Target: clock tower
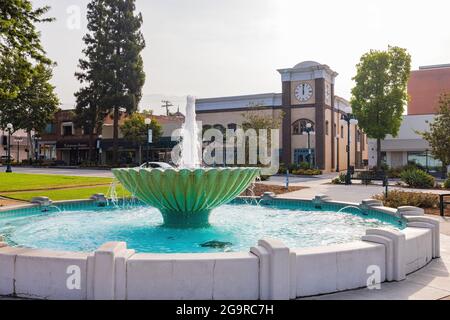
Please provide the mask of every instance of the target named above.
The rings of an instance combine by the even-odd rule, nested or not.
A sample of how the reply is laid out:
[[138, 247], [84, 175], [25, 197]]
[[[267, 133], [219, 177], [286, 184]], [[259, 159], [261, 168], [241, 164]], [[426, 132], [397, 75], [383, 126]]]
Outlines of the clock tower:
[[315, 139], [313, 146], [315, 162], [316, 166], [320, 169], [325, 169], [327, 165], [326, 160], [327, 156], [327, 152], [331, 153], [330, 161], [329, 165], [333, 166], [335, 162], [335, 138], [336, 132], [335, 128], [334, 91], [334, 84], [337, 73], [330, 69], [330, 67], [313, 61], [306, 61], [296, 65], [293, 68], [277, 70], [281, 74], [282, 86], [282, 107], [284, 114], [282, 128], [282, 162], [286, 164], [294, 162], [294, 154], [293, 150], [298, 147], [297, 142], [293, 141], [292, 124], [299, 119], [305, 119], [314, 123]]

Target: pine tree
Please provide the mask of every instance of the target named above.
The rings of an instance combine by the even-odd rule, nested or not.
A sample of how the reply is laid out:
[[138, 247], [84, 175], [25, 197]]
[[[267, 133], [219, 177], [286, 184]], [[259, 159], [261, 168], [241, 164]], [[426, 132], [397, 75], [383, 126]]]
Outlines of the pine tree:
[[135, 0], [92, 0], [88, 6], [88, 27], [89, 33], [83, 38], [86, 45], [84, 52], [86, 59], [80, 60], [79, 66], [82, 71], [76, 74], [77, 78], [91, 90], [81, 89], [77, 95], [83, 100], [81, 96], [95, 91], [98, 96], [94, 108], [99, 108], [99, 114], [106, 112], [113, 113], [114, 122], [113, 145], [113, 163], [117, 165], [118, 153], [118, 141], [119, 119], [121, 109], [130, 114], [136, 111], [142, 96], [142, 90], [145, 80], [141, 52], [146, 46], [140, 29], [142, 25], [142, 14], [135, 14]]

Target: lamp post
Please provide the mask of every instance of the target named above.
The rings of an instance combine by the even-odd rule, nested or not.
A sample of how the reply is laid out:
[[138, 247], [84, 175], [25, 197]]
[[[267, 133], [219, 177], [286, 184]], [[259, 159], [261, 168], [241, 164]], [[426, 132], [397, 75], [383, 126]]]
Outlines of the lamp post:
[[351, 125], [357, 125], [358, 121], [352, 113], [352, 111], [351, 107], [344, 108], [344, 112], [341, 116], [341, 123], [346, 123], [347, 125], [347, 136], [348, 136], [346, 149], [347, 155], [347, 172], [345, 182], [346, 186], [351, 184], [351, 180], [350, 159], [350, 151], [351, 137], [350, 139], [351, 133]]
[[13, 125], [10, 123], [8, 123], [6, 129], [7, 127], [8, 133], [8, 137], [7, 156], [7, 164], [6, 173], [10, 173], [12, 172], [11, 163], [11, 137], [13, 129]]
[[152, 141], [152, 130], [150, 129], [151, 121], [152, 121], [151, 118], [146, 118], [145, 121], [145, 123], [147, 131], [147, 140], [146, 157], [146, 163], [148, 168], [149, 159], [149, 155], [150, 145]]
[[34, 141], [35, 158], [36, 163], [39, 159], [39, 145], [38, 143], [41, 138], [40, 138], [38, 134], [34, 134], [32, 137], [32, 138]]
[[304, 135], [307, 135], [308, 137], [308, 160], [310, 168], [312, 167], [312, 159], [311, 140], [311, 135], [315, 135], [315, 133], [311, 123], [307, 123], [306, 126], [305, 130], [301, 133]]
[[102, 135], [98, 135], [97, 142], [97, 165], [100, 164], [101, 164], [101, 158], [102, 152], [101, 145]]

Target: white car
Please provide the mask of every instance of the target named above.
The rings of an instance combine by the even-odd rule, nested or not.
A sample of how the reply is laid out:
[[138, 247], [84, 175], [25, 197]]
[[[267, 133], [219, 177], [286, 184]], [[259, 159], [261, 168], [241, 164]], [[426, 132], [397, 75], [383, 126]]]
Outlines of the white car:
[[169, 169], [173, 169], [174, 167], [167, 163], [163, 162], [145, 162], [138, 168], [154, 168]]

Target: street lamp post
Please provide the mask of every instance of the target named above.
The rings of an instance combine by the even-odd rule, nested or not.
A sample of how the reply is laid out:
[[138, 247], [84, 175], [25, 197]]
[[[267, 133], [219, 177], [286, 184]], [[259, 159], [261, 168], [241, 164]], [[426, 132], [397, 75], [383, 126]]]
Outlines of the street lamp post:
[[101, 158], [102, 152], [101, 145], [102, 135], [98, 135], [97, 144], [97, 165], [101, 164]]
[[152, 131], [150, 128], [151, 122], [151, 118], [146, 118], [145, 121], [145, 123], [147, 131], [147, 140], [146, 157], [146, 162], [148, 168], [149, 159], [149, 156], [150, 146], [152, 139]]
[[341, 115], [341, 122], [346, 123], [347, 125], [347, 136], [348, 136], [346, 149], [347, 155], [347, 172], [345, 182], [346, 186], [351, 184], [351, 180], [350, 159], [350, 153], [351, 147], [350, 149], [351, 141], [351, 125], [357, 125], [358, 121], [352, 113], [352, 111], [351, 107], [346, 107], [348, 108], [345, 108], [344, 112], [346, 112]]
[[10, 173], [12, 172], [11, 163], [11, 136], [13, 128], [13, 125], [10, 123], [7, 124], [8, 135], [8, 139], [7, 154], [7, 164], [6, 173]]
[[39, 135], [35, 134], [32, 137], [32, 138], [34, 141], [35, 158], [35, 161], [38, 162], [39, 158], [39, 143], [38, 143], [40, 139]]
[[307, 123], [306, 126], [306, 127], [302, 134], [308, 136], [308, 153], [309, 157], [308, 160], [310, 168], [312, 167], [312, 158], [311, 139], [311, 135], [315, 135], [315, 133], [311, 123]]

